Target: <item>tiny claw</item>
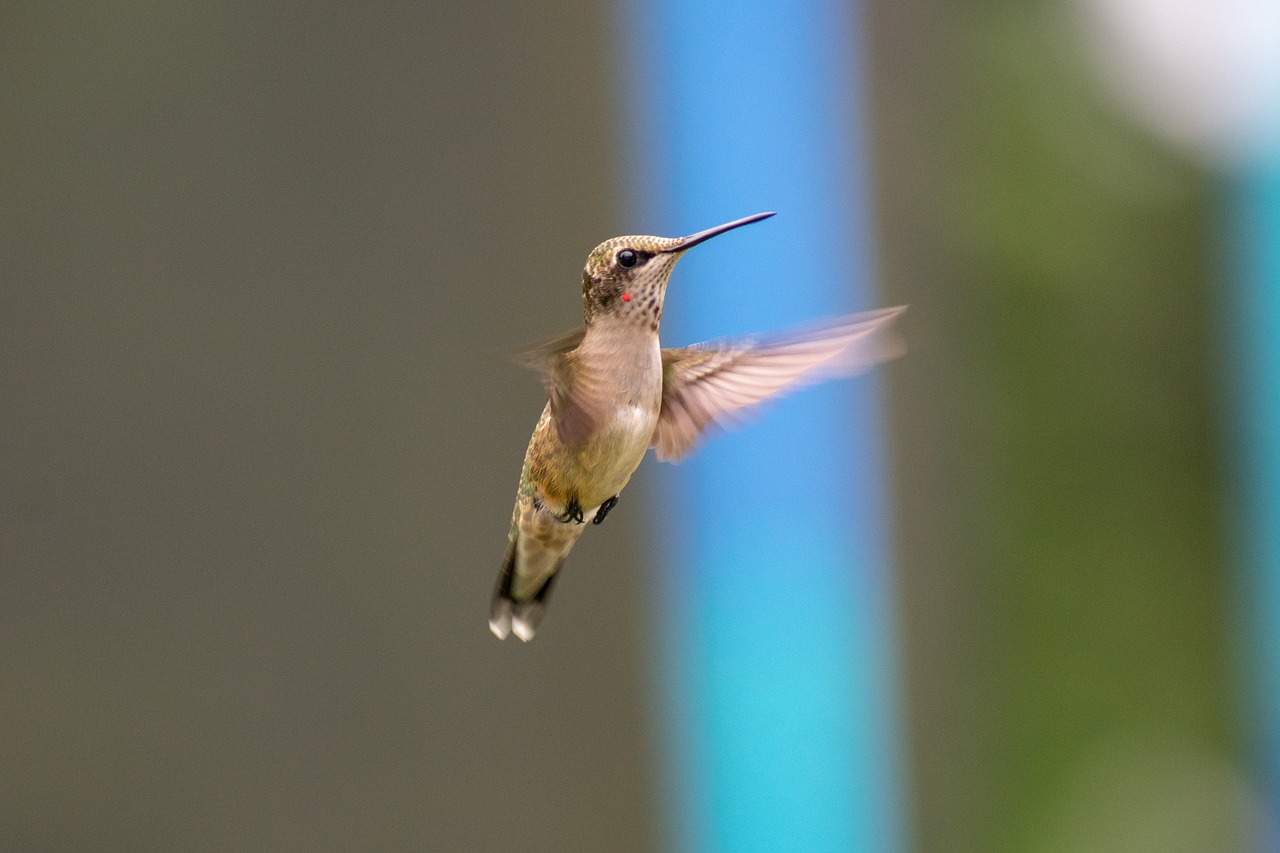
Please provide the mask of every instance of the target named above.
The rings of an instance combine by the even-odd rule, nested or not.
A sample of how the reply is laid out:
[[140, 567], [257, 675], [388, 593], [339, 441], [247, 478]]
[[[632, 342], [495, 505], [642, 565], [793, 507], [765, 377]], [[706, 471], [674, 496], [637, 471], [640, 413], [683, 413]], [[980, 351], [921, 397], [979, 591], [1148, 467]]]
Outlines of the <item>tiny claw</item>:
[[577, 499], [571, 499], [566, 505], [563, 515], [557, 517], [557, 520], [563, 523], [567, 523], [574, 522], [578, 524], [584, 523], [584, 514], [581, 506]]
[[601, 504], [596, 513], [592, 521], [592, 525], [598, 525], [602, 523], [611, 510], [615, 507], [619, 500], [619, 496], [615, 495]]

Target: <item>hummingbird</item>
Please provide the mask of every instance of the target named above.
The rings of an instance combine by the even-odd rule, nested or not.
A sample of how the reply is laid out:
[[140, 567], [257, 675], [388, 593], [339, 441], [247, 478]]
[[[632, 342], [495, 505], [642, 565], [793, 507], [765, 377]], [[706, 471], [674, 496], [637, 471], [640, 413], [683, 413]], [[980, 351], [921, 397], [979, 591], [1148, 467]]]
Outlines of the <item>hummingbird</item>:
[[604, 241], [588, 255], [583, 274], [584, 326], [525, 352], [521, 360], [540, 374], [548, 397], [524, 458], [506, 549], [490, 609], [489, 628], [500, 640], [512, 633], [527, 643], [534, 636], [566, 557], [589, 522], [598, 526], [616, 505], [621, 492], [651, 446], [660, 461], [679, 461], [712, 422], [731, 426], [740, 411], [769, 398], [827, 378], [862, 372], [905, 351], [887, 328], [906, 306], [831, 318], [821, 324], [768, 337], [729, 339], [664, 350], [658, 340], [665, 295], [673, 268], [683, 253], [714, 237], [775, 215], [766, 211], [680, 238], [624, 236]]

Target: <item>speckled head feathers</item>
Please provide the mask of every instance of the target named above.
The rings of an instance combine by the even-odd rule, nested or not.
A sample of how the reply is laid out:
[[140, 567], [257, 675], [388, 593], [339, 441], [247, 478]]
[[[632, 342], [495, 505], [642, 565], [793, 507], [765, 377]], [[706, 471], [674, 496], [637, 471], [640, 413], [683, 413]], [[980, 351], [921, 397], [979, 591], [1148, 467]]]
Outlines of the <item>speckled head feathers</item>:
[[603, 242], [590, 253], [585, 266], [583, 280], [584, 314], [587, 323], [608, 316], [647, 326], [656, 331], [660, 322], [666, 287], [673, 268], [683, 252], [715, 236], [774, 215], [770, 213], [761, 213], [706, 230], [684, 238], [668, 238], [638, 235], [618, 237]]

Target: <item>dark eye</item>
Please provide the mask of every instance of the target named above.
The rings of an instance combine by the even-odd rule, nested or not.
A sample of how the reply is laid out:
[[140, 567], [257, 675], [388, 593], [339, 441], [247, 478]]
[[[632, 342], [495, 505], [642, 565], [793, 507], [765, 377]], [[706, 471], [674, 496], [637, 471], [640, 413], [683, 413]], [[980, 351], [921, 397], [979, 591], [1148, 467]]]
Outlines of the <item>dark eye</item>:
[[635, 267], [639, 261], [639, 255], [634, 251], [629, 249], [625, 249], [617, 253], [616, 259], [619, 266], [625, 269], [629, 269]]

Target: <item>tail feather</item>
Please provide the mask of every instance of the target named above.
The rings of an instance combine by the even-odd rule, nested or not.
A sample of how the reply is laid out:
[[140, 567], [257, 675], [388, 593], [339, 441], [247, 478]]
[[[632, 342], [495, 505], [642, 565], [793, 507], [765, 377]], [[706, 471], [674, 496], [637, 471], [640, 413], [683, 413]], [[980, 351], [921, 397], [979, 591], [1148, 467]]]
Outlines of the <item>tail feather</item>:
[[525, 643], [532, 639], [545, 613], [551, 590], [558, 575], [563, 557], [539, 588], [532, 595], [518, 600], [513, 593], [516, 571], [517, 539], [511, 538], [504, 556], [501, 570], [492, 600], [489, 621], [490, 630], [499, 639], [506, 639], [512, 632]]

